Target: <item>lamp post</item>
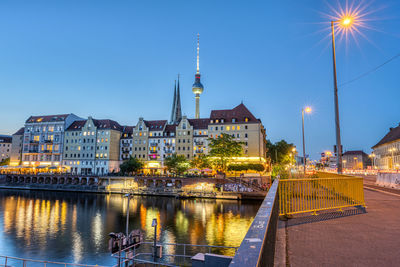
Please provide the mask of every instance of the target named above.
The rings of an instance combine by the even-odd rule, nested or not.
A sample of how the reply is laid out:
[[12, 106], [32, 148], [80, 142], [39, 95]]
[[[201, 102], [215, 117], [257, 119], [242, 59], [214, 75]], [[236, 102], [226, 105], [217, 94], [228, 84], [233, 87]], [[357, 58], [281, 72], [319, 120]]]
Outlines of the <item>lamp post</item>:
[[304, 174], [305, 177], [306, 173], [306, 162], [305, 147], [305, 143], [304, 126], [304, 112], [309, 113], [311, 112], [311, 108], [310, 107], [306, 107], [302, 109], [302, 132], [303, 148], [303, 154]]
[[128, 238], [129, 234], [129, 208], [130, 200], [132, 195], [129, 193], [124, 195], [126, 196], [124, 197], [127, 197], [127, 208], [126, 223], [126, 238]]
[[342, 173], [342, 148], [341, 144], [340, 125], [339, 115], [338, 92], [337, 82], [336, 61], [335, 40], [334, 29], [334, 25], [335, 23], [339, 23], [344, 27], [350, 27], [353, 21], [352, 17], [346, 16], [339, 20], [333, 21], [331, 21], [332, 41], [332, 45], [333, 67], [334, 89], [334, 97], [335, 119], [336, 140], [337, 154], [337, 171], [338, 173]]
[[154, 227], [154, 248], [153, 252], [154, 252], [153, 256], [154, 262], [156, 261], [157, 253], [156, 241], [157, 237], [157, 220], [155, 217], [152, 222], [152, 227]]
[[372, 153], [368, 156], [371, 158], [371, 166], [373, 170], [375, 166], [375, 155], [376, 154]]

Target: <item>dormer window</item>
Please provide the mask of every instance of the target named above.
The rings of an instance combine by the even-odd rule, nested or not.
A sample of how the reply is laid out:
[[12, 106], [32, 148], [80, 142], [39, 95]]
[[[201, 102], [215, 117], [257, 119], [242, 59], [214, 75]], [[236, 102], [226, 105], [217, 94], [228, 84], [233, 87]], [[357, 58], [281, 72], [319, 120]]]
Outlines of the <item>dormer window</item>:
[[221, 119], [221, 123], [224, 123], [224, 119]]
[[214, 121], [217, 123], [219, 123], [219, 120], [217, 119]]
[[210, 120], [210, 123], [213, 123], [213, 120]]
[[232, 121], [234, 124], [236, 122], [236, 118], [233, 118]]
[[245, 117], [244, 121], [245, 119], [245, 122], [247, 122], [249, 121], [248, 117]]

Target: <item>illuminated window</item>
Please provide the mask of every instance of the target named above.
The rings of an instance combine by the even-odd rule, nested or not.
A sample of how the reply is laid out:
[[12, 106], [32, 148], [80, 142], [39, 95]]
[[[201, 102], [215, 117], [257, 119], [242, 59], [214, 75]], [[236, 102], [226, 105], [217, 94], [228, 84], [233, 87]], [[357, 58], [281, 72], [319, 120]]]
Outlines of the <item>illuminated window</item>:
[[199, 131], [199, 135], [202, 135], [202, 131]]
[[34, 141], [39, 141], [40, 136], [34, 136], [34, 140], [33, 138]]
[[230, 131], [230, 126], [227, 126], [226, 129], [228, 131]]
[[86, 136], [87, 134], [87, 132], [84, 132], [83, 135]]
[[104, 142], [104, 138], [103, 139], [102, 137], [101, 142]]
[[48, 129], [48, 131], [53, 132], [54, 130], [54, 126], [49, 126]]
[[150, 137], [153, 135], [151, 131], [149, 134]]
[[245, 121], [246, 122], [248, 122], [248, 118], [246, 116]]
[[232, 126], [232, 130], [235, 130], [235, 126]]
[[80, 165], [80, 161], [77, 161], [77, 165]]
[[214, 121], [217, 123], [220, 121], [218, 119]]
[[108, 138], [107, 139], [106, 137], [105, 142], [108, 142]]
[[139, 136], [142, 136], [142, 132], [141, 133], [140, 131]]
[[237, 126], [237, 130], [240, 130], [240, 126]]
[[82, 147], [78, 146], [78, 150], [81, 150], [81, 148]]

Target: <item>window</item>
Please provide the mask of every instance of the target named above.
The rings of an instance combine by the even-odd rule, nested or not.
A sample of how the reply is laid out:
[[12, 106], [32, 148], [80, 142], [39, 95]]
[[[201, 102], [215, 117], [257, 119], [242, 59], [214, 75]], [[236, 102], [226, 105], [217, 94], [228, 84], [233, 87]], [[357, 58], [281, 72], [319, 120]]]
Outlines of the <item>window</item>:
[[249, 120], [246, 116], [245, 118], [245, 122], [248, 122]]
[[248, 138], [248, 134], [246, 132], [245, 134], [245, 138]]
[[248, 127], [249, 126], [245, 125], [245, 129], [248, 129]]

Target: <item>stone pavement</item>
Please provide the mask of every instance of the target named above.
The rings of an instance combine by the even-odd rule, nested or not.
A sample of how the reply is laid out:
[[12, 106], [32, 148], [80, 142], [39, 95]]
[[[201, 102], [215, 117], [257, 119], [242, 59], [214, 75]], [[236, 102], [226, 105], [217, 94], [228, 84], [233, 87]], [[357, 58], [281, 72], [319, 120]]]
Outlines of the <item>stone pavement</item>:
[[279, 221], [278, 237], [275, 261], [275, 266], [400, 266], [400, 195], [389, 193], [381, 192], [365, 188], [364, 192], [367, 210], [352, 208], [343, 212], [335, 211], [320, 213], [316, 216], [305, 214], [307, 215], [298, 216], [286, 222]]

